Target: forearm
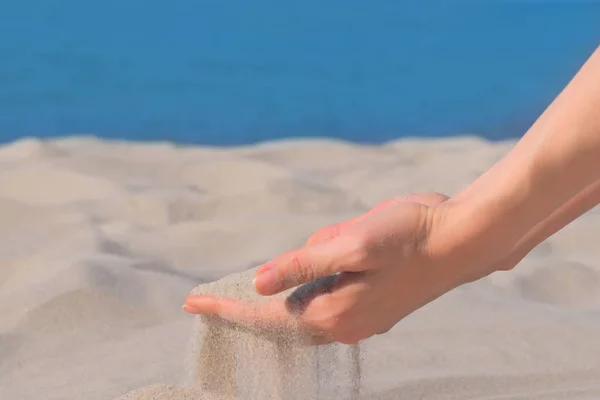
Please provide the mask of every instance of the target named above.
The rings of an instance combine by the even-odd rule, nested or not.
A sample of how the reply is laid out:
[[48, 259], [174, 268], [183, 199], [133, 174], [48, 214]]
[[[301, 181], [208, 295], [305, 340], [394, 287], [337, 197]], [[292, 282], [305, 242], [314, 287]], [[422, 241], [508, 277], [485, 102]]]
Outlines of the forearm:
[[512, 252], [493, 267], [493, 270], [506, 270], [511, 269], [525, 257], [530, 251], [574, 220], [590, 210], [600, 203], [600, 180], [585, 189], [558, 209], [547, 218], [532, 228], [515, 246]]
[[[471, 247], [470, 254], [477, 258], [501, 257], [511, 251], [530, 232], [538, 232], [536, 237], [560, 227], [579, 215], [573, 207], [570, 212], [559, 213], [560, 209], [587, 187], [600, 180], [600, 78], [600, 48], [592, 56], [569, 84], [512, 150], [508, 155], [466, 189], [451, 200], [458, 215], [454, 232], [465, 246]], [[591, 195], [586, 201], [594, 201]], [[468, 221], [460, 226], [461, 221]], [[547, 226], [542, 222], [548, 220]]]

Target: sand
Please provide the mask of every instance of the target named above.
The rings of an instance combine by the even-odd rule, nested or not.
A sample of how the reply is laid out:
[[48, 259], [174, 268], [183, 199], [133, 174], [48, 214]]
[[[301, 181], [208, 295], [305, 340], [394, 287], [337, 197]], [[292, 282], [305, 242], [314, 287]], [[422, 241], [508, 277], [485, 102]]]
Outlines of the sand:
[[[282, 141], [237, 148], [179, 147], [166, 143], [147, 144], [100, 141], [91, 136], [47, 141], [27, 139], [0, 148], [0, 399], [38, 400], [119, 399], [214, 399], [214, 394], [193, 385], [202, 372], [192, 367], [200, 364], [198, 338], [204, 334], [196, 318], [181, 312], [181, 304], [192, 288], [243, 272], [284, 251], [301, 245], [311, 233], [323, 226], [361, 213], [380, 200], [393, 195], [433, 190], [452, 195], [485, 170], [512, 146], [511, 142], [491, 143], [472, 137], [437, 140], [400, 140], [377, 146], [361, 146], [333, 140]], [[414, 313], [387, 333], [361, 343], [361, 399], [599, 399], [600, 389], [600, 212], [593, 210], [534, 250], [514, 272], [496, 274], [458, 289]], [[339, 359], [351, 360], [344, 347], [333, 347]], [[312, 381], [345, 386], [344, 380], [323, 378]], [[254, 382], [243, 369], [236, 382]], [[303, 369], [302, 377], [330, 368]], [[316, 356], [300, 351], [300, 356], [313, 362]], [[236, 350], [236, 357], [256, 351]]]
[[[210, 316], [200, 316], [197, 320], [191, 357], [192, 384], [213, 395], [215, 399], [278, 400], [328, 399], [332, 398], [354, 400], [359, 398], [361, 379], [360, 349], [358, 344], [349, 346], [337, 343], [315, 346], [311, 336], [292, 325], [285, 329], [267, 326], [255, 320], [251, 325], [241, 325]], [[269, 298], [258, 296], [251, 284], [256, 269], [251, 269], [242, 273], [230, 275], [216, 282], [198, 286], [193, 294], [209, 294], [234, 298], [257, 304], [280, 298], [304, 305], [310, 294], [317, 295], [331, 287], [332, 279], [324, 278]]]

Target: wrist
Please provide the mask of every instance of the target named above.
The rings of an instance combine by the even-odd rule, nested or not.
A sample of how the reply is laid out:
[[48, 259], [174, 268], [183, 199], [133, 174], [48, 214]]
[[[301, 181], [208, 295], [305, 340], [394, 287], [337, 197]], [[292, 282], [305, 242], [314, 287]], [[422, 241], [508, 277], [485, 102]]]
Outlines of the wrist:
[[[544, 221], [550, 219], [553, 214], [585, 189], [595, 177], [583, 171], [589, 165], [580, 163], [579, 160], [568, 160], [569, 152], [557, 152], [554, 146], [535, 146], [528, 137], [524, 137], [507, 156], [463, 191], [446, 203], [453, 206], [452, 229], [460, 233], [459, 237], [467, 238], [495, 256], [506, 256], [521, 239]], [[573, 209], [575, 213], [572, 219], [576, 218], [578, 209], [582, 208], [581, 204]], [[585, 204], [593, 200], [588, 193]], [[565, 214], [561, 219], [567, 218], [572, 212]], [[534, 129], [529, 135], [537, 135]], [[598, 190], [596, 185], [596, 199]]]
[[[562, 201], [548, 192], [547, 182], [552, 182], [552, 176], [546, 171], [541, 171], [531, 162], [531, 158], [521, 156], [515, 148], [507, 157], [504, 163], [500, 163], [479, 179], [465, 192], [432, 209], [430, 236], [431, 253], [443, 256], [454, 264], [463, 282], [475, 280], [495, 272], [499, 265], [506, 264], [505, 260], [516, 259], [525, 246], [518, 246], [528, 232], [550, 215]], [[518, 166], [519, 172], [513, 171]]]
[[427, 239], [424, 249], [427, 257], [435, 263], [438, 262], [451, 270], [456, 286], [482, 278], [494, 272], [494, 268], [510, 251], [514, 246], [515, 238], [505, 234], [497, 225], [481, 223], [490, 219], [467, 202], [458, 202], [451, 199], [446, 202], [435, 207], [430, 208]]
[[[585, 188], [600, 179], [600, 124], [595, 116], [600, 103], [600, 81], [597, 77], [600, 70], [600, 50], [598, 50], [567, 87], [557, 98], [507, 156], [463, 191], [443, 205], [434, 209], [431, 238], [432, 254], [446, 254], [457, 261], [486, 265], [509, 257], [521, 239], [544, 221], [548, 219]], [[560, 220], [567, 220], [568, 212]], [[546, 233], [555, 229], [546, 227]], [[532, 238], [529, 243], [535, 243], [536, 238]], [[559, 222], [550, 225], [559, 226]]]
[[510, 255], [497, 264], [496, 270], [509, 270], [513, 268], [537, 246], [574, 220], [590, 210], [600, 203], [600, 181], [597, 181], [583, 190], [564, 204], [546, 219], [539, 223], [518, 241]]

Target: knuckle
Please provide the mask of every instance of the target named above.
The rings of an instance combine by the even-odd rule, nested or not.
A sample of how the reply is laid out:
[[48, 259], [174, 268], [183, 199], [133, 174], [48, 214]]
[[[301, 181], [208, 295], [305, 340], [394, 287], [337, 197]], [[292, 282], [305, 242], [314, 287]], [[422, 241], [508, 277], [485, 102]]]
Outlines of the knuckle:
[[319, 323], [320, 328], [325, 332], [329, 333], [327, 334], [332, 334], [338, 330], [339, 321], [338, 320], [336, 316], [331, 314], [322, 319]]
[[442, 193], [438, 192], [432, 192], [432, 196], [434, 196], [438, 198], [440, 200], [448, 200], [449, 198], [450, 197]]
[[431, 193], [427, 193], [427, 201], [423, 202], [426, 204], [432, 206], [446, 201], [450, 198], [449, 197], [441, 193], [437, 192], [429, 192]]
[[309, 281], [313, 279], [314, 274], [311, 268], [303, 261], [299, 255], [295, 254], [290, 257], [289, 263], [289, 267], [290, 279], [295, 282], [302, 281]]
[[307, 244], [311, 245], [314, 244], [328, 240], [328, 239], [331, 235], [332, 226], [326, 226], [315, 233], [308, 239]]
[[340, 223], [336, 224], [335, 224], [328, 227], [326, 238], [329, 239], [335, 238], [336, 237], [340, 235], [341, 231], [342, 224]]
[[357, 319], [355, 313], [351, 307], [345, 302], [331, 301], [331, 298], [324, 297], [315, 300], [311, 308], [310, 313], [305, 315], [305, 324], [321, 335], [339, 343], [348, 344], [355, 344], [367, 337], [365, 327], [357, 323]]
[[370, 254], [369, 244], [366, 235], [359, 233], [353, 235], [348, 237], [346, 246], [347, 252], [346, 257], [345, 264], [353, 266], [361, 266], [367, 262]]
[[365, 335], [349, 319], [341, 314], [334, 312], [329, 312], [324, 315], [319, 316], [319, 318], [311, 321], [312, 329], [317, 332], [322, 336], [343, 344], [356, 344], [365, 338]]

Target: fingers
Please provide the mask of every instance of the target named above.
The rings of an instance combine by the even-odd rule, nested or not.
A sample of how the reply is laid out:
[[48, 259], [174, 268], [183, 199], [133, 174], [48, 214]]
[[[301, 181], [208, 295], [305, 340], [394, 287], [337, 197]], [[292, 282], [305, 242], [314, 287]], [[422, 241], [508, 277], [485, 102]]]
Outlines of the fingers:
[[216, 316], [230, 322], [267, 336], [285, 333], [300, 332], [305, 331], [308, 343], [314, 345], [321, 345], [333, 342], [332, 337], [314, 329], [310, 329], [308, 325], [304, 324], [288, 312], [285, 302], [281, 300], [257, 304], [248, 303], [231, 298], [222, 298], [206, 295], [191, 295], [186, 298], [182, 309], [190, 314], [209, 315]]
[[261, 304], [255, 304], [247, 303], [231, 298], [223, 298], [206, 295], [191, 295], [186, 299], [183, 307], [184, 311], [194, 314], [216, 315], [227, 320], [247, 325], [251, 325], [259, 321], [268, 325], [283, 325], [288, 317], [285, 307], [277, 302], [269, 302]]
[[[308, 239], [305, 248], [291, 252], [286, 253], [259, 269], [255, 281], [256, 290], [261, 294], [266, 295], [275, 294], [290, 288], [313, 280], [340, 272], [360, 272], [365, 269], [360, 267], [364, 257], [364, 247], [351, 237], [336, 241], [336, 246], [323, 246], [328, 242], [338, 238], [349, 229], [369, 216], [383, 211], [399, 203], [407, 201], [418, 201], [421, 195], [410, 195], [405, 197], [388, 199], [379, 203], [366, 213], [358, 217], [321, 229]], [[337, 260], [334, 255], [337, 248], [342, 259]], [[346, 249], [340, 248], [346, 244]]]
[[363, 272], [366, 268], [365, 262], [367, 254], [366, 247], [360, 237], [356, 235], [343, 235], [326, 242], [304, 247], [296, 250], [285, 253], [264, 265], [257, 272], [254, 282], [257, 292], [263, 295], [272, 295], [293, 287], [321, 278], [341, 272]]

